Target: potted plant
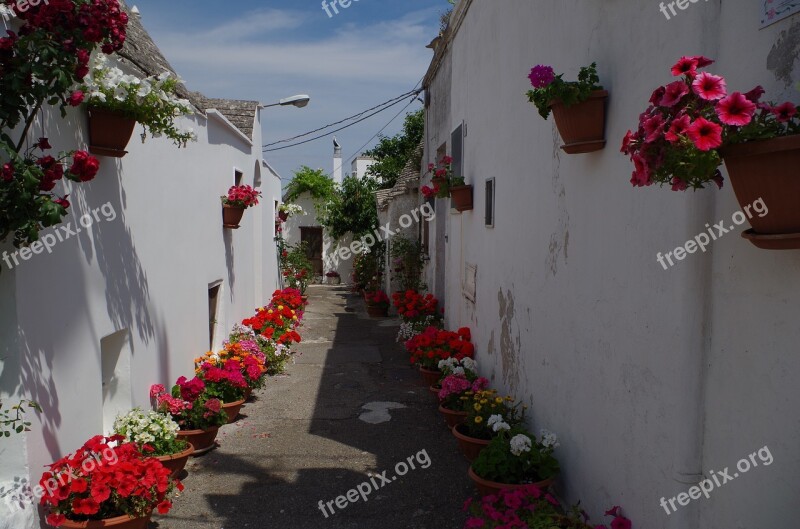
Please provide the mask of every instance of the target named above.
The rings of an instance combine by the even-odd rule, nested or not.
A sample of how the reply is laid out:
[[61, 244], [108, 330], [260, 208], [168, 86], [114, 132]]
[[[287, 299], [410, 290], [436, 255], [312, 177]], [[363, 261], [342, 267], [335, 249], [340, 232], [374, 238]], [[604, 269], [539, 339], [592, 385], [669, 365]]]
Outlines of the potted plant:
[[464, 177], [453, 177], [450, 183], [450, 187], [449, 189], [453, 208], [460, 212], [474, 209], [473, 208], [473, 185], [466, 185]]
[[245, 209], [258, 205], [262, 193], [247, 185], [238, 185], [230, 188], [227, 195], [221, 197], [223, 208], [223, 227], [230, 229], [238, 229], [245, 210]]
[[175, 124], [176, 117], [194, 114], [191, 102], [176, 95], [182, 81], [165, 71], [162, 75], [142, 78], [125, 74], [120, 68], [109, 66], [105, 55], [97, 54], [89, 74], [84, 78], [81, 90], [85, 97], [89, 119], [90, 153], [115, 157], [122, 157], [137, 122], [141, 123], [147, 132], [156, 137], [163, 135], [171, 139], [180, 147], [197, 138], [192, 129], [179, 130]]
[[712, 64], [712, 60], [699, 56], [681, 58], [672, 68], [672, 74], [680, 79], [655, 90], [650, 99], [650, 106], [641, 116], [637, 132], [629, 131], [623, 140], [622, 152], [629, 155], [635, 167], [631, 181], [634, 186], [670, 185], [674, 191], [703, 188], [712, 181], [721, 188], [724, 180], [719, 168], [724, 162], [742, 210], [749, 212], [752, 205], [760, 200], [769, 207], [769, 214], [761, 216], [748, 215], [752, 228], [742, 235], [761, 249], [800, 249], [800, 212], [795, 199], [800, 193], [800, 181], [797, 177], [797, 169], [800, 165], [800, 117], [794, 104], [787, 102], [777, 105], [760, 101], [765, 91], [759, 86], [746, 93], [728, 92], [725, 79], [700, 70]]
[[[471, 357], [465, 357], [461, 359], [453, 357], [440, 360], [437, 367], [442, 374], [441, 380], [451, 375], [463, 376], [470, 383], [474, 381], [478, 378], [477, 367], [477, 363]], [[430, 389], [437, 394], [442, 388], [440, 383], [430, 386]]]
[[183, 490], [181, 483], [170, 479], [170, 471], [156, 459], [142, 453], [135, 443], [123, 443], [121, 436], [104, 437], [96, 436], [89, 440], [77, 451], [52, 464], [42, 476], [39, 484], [45, 492], [39, 502], [47, 510], [46, 523], [54, 527], [97, 529], [104, 527], [115, 527], [119, 529], [146, 529], [153, 509], [164, 515], [172, 509], [171, 495], [175, 489]]
[[[254, 332], [250, 329], [237, 325], [232, 332], [220, 351], [209, 351], [202, 357], [195, 359], [195, 365], [203, 365], [207, 363], [224, 368], [228, 360], [238, 363], [243, 378], [247, 385], [244, 390], [243, 398], [246, 402], [250, 397], [253, 391], [264, 387], [267, 373], [267, 358]], [[232, 362], [231, 369], [235, 366]]]
[[373, 292], [366, 292], [365, 296], [368, 314], [372, 317], [384, 317], [388, 316], [388, 311], [390, 304], [389, 296], [381, 290], [377, 290]]
[[306, 213], [300, 205], [291, 203], [282, 203], [278, 208], [278, 216], [281, 222], [286, 222], [291, 216], [300, 215], [305, 215]]
[[124, 442], [134, 442], [140, 450], [157, 459], [171, 471], [171, 477], [175, 478], [184, 469], [189, 457], [194, 452], [194, 448], [189, 442], [176, 438], [180, 427], [169, 414], [152, 411], [146, 412], [136, 407], [128, 413], [117, 417], [113, 425], [114, 434], [123, 437]]
[[332, 285], [339, 285], [341, 282], [341, 278], [340, 274], [336, 271], [330, 271], [325, 274], [326, 278], [327, 284]]
[[489, 381], [483, 377], [479, 377], [471, 381], [463, 374], [451, 374], [444, 377], [441, 383], [441, 388], [438, 393], [439, 403], [439, 411], [443, 416], [449, 429], [451, 429], [465, 421], [468, 415], [468, 411], [472, 404], [472, 397], [475, 393], [483, 390], [488, 387]]
[[252, 389], [259, 389], [265, 384], [267, 376], [272, 376], [283, 373], [287, 362], [291, 360], [292, 356], [291, 350], [286, 346], [275, 342], [257, 333], [251, 328], [241, 324], [235, 324], [225, 345], [227, 351], [229, 344], [239, 344], [244, 348], [251, 350], [254, 345], [263, 357], [263, 367], [265, 370], [258, 384], [254, 386], [251, 384]]
[[229, 423], [234, 422], [245, 402], [245, 394], [248, 387], [247, 381], [242, 373], [242, 366], [241, 362], [232, 358], [224, 359], [216, 354], [202, 360], [196, 370], [197, 377], [205, 383], [205, 390], [208, 396], [219, 399], [223, 403], [222, 408], [227, 414]]
[[281, 265], [284, 277], [290, 287], [300, 292], [301, 301], [305, 305], [308, 300], [306, 293], [308, 287], [314, 277], [314, 267], [308, 256], [308, 243], [302, 242], [288, 247], [281, 255]]
[[500, 397], [495, 389], [483, 389], [474, 392], [466, 399], [464, 408], [467, 414], [463, 422], [452, 427], [452, 433], [456, 437], [459, 447], [469, 462], [473, 461], [496, 435], [522, 424], [525, 407], [518, 404], [513, 404], [513, 398], [509, 396]]
[[[495, 494], [484, 496], [478, 501], [468, 500], [463, 507], [469, 514], [465, 528], [497, 529], [510, 526], [543, 529], [608, 529], [605, 525], [588, 524], [589, 518], [579, 504], [567, 509], [551, 494], [535, 485], [525, 485], [515, 489], [501, 489]], [[632, 529], [630, 520], [621, 515], [620, 507], [616, 506], [604, 513], [612, 518], [611, 529]]]
[[541, 441], [520, 427], [509, 430], [501, 430], [471, 464], [468, 474], [473, 481], [478, 491], [483, 495], [494, 494], [505, 488], [522, 488], [527, 485], [533, 484], [543, 490], [547, 489], [554, 481], [560, 470], [558, 460], [553, 456], [553, 452], [558, 446], [557, 436], [543, 429]]
[[538, 65], [532, 69], [529, 78], [533, 88], [527, 92], [528, 100], [535, 105], [543, 118], [547, 119], [551, 111], [564, 144], [561, 148], [569, 154], [586, 153], [601, 150], [605, 145], [605, 107], [609, 92], [601, 88], [596, 70], [596, 62], [589, 66], [580, 68], [577, 82], [568, 82], [563, 80], [563, 74], [555, 75], [552, 66]]
[[455, 186], [464, 186], [464, 181], [463, 177], [455, 177], [452, 168], [453, 159], [449, 156], [445, 156], [436, 164], [429, 164], [427, 173], [432, 175], [431, 183], [432, 187], [424, 185], [419, 189], [426, 198], [446, 198], [451, 196], [451, 189]]
[[190, 442], [194, 447], [193, 455], [197, 456], [211, 450], [214, 446], [219, 427], [227, 423], [228, 416], [222, 408], [222, 403], [219, 399], [210, 397], [206, 394], [204, 382], [196, 377], [188, 381], [183, 375], [177, 381], [171, 393], [167, 392], [163, 385], [157, 384], [152, 386], [150, 392], [151, 398], [155, 399], [157, 411], [169, 414], [178, 424], [180, 428], [178, 439]]
[[407, 341], [405, 345], [407, 350], [410, 354], [410, 363], [418, 367], [423, 378], [428, 386], [438, 383], [443, 373], [438, 368], [439, 361], [452, 357], [460, 360], [466, 357], [474, 357], [474, 346], [471, 342], [471, 336], [470, 329], [466, 327], [461, 328], [456, 332], [439, 329], [433, 326], [427, 328], [424, 332]]
[[[429, 317], [436, 319], [440, 317], [438, 310], [438, 300], [431, 294], [427, 294], [423, 295], [413, 290], [405, 290], [407, 291], [395, 292], [392, 297], [394, 305], [399, 315], [404, 322], [411, 323], [418, 323], [425, 320]], [[426, 329], [429, 325], [422, 329]]]

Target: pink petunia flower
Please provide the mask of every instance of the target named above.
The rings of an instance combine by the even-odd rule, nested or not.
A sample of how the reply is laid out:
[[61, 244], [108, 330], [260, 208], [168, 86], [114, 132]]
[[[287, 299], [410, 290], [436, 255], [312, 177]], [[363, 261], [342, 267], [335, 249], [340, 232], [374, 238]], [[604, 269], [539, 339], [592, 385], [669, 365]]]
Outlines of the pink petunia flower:
[[692, 78], [695, 77], [698, 66], [698, 61], [693, 57], [684, 56], [680, 58], [678, 62], [672, 67], [671, 71], [673, 76], [687, 75]]
[[722, 127], [719, 125], [703, 118], [699, 117], [689, 128], [687, 132], [689, 137], [694, 144], [696, 148], [702, 151], [708, 151], [719, 147], [722, 143]]
[[659, 103], [659, 105], [666, 107], [672, 107], [679, 103], [683, 97], [689, 93], [689, 87], [682, 81], [676, 81], [666, 86], [665, 93]]
[[692, 84], [693, 90], [698, 96], [705, 100], [714, 101], [722, 98], [726, 96], [726, 82], [723, 77], [703, 72], [696, 77]]
[[756, 105], [747, 99], [744, 95], [739, 92], [734, 92], [717, 103], [715, 109], [721, 122], [727, 125], [738, 126], [746, 125], [751, 122], [756, 109]]
[[691, 124], [691, 119], [687, 114], [683, 114], [673, 120], [671, 125], [664, 138], [671, 143], [675, 143], [679, 141], [681, 136], [686, 134], [687, 130]]
[[797, 114], [797, 109], [795, 105], [788, 101], [780, 105], [772, 108], [771, 111], [776, 117], [777, 121], [782, 123], [791, 121], [793, 117]]
[[657, 140], [662, 136], [665, 123], [663, 117], [659, 114], [655, 114], [643, 122], [643, 128], [646, 135], [644, 142], [647, 143], [651, 143]]

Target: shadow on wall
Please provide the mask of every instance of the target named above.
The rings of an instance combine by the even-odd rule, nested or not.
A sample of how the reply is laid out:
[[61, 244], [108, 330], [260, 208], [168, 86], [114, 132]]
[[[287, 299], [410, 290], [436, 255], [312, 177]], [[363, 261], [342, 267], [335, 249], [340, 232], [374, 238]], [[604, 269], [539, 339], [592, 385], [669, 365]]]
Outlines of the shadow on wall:
[[228, 275], [228, 290], [231, 301], [234, 301], [235, 271], [235, 259], [232, 230], [223, 228], [224, 231], [223, 236], [225, 251], [226, 267]]

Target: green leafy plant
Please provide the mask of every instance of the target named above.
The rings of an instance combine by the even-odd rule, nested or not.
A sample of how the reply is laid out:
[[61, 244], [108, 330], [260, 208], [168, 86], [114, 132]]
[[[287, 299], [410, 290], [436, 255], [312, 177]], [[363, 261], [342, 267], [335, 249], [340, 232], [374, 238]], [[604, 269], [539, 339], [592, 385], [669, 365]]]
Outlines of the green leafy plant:
[[490, 481], [509, 484], [521, 484], [536, 483], [553, 478], [558, 475], [560, 468], [558, 460], [553, 456], [553, 451], [558, 445], [554, 435], [546, 432], [541, 441], [537, 441], [536, 437], [522, 428], [518, 427], [510, 430], [500, 431], [472, 463], [472, 470], [480, 477]]
[[527, 92], [528, 100], [535, 105], [543, 118], [547, 119], [551, 111], [551, 106], [554, 101], [560, 101], [564, 106], [568, 107], [587, 100], [593, 91], [602, 89], [596, 69], [596, 62], [580, 69], [577, 82], [568, 82], [563, 80], [563, 74], [555, 75], [552, 67], [540, 65], [533, 68], [529, 76], [533, 89]]
[[318, 214], [323, 217], [330, 203], [335, 199], [336, 193], [336, 185], [333, 180], [320, 169], [312, 169], [304, 164], [300, 169], [294, 172], [294, 178], [287, 186], [284, 198], [284, 202], [295, 202], [304, 193], [309, 193], [312, 198]]
[[41, 412], [42, 410], [39, 404], [33, 401], [27, 400], [22, 400], [17, 404], [4, 409], [4, 403], [0, 400], [0, 437], [9, 437], [14, 433], [18, 434], [29, 430], [31, 423], [23, 419], [26, 412], [26, 408]]
[[[392, 188], [395, 184], [409, 160], [414, 156], [416, 150], [423, 138], [424, 130], [424, 110], [420, 109], [405, 116], [403, 130], [392, 138], [381, 135], [378, 143], [375, 148], [363, 153], [375, 159], [376, 163], [369, 167], [367, 174], [378, 178], [382, 189]], [[419, 166], [421, 160], [413, 160], [415, 168]]]
[[176, 145], [185, 147], [188, 142], [196, 140], [196, 135], [192, 129], [179, 130], [175, 124], [175, 118], [194, 113], [191, 102], [176, 95], [182, 81], [166, 71], [160, 75], [141, 78], [125, 74], [120, 68], [109, 66], [106, 58], [102, 55], [97, 55], [93, 64], [90, 75], [85, 78], [82, 89], [87, 95], [85, 103], [92, 107], [100, 108], [119, 113], [142, 124], [147, 132], [156, 137], [163, 135], [173, 140]]
[[282, 265], [283, 275], [289, 287], [299, 290], [304, 295], [308, 286], [314, 277], [314, 269], [312, 264], [308, 257], [309, 248], [307, 242], [302, 242], [295, 245], [289, 245], [285, 246], [282, 252]]
[[403, 237], [394, 237], [391, 241], [391, 246], [390, 255], [392, 259], [392, 279], [398, 282], [400, 291], [423, 291], [428, 288], [422, 279], [425, 260], [425, 255], [422, 245], [420, 241]]
[[384, 258], [386, 254], [386, 245], [384, 241], [372, 246], [369, 252], [362, 253], [355, 256], [353, 262], [353, 283], [356, 290], [361, 289], [373, 291], [380, 289], [382, 283]]
[[378, 187], [375, 179], [368, 177], [360, 178], [348, 175], [344, 180], [340, 188], [336, 190], [323, 218], [320, 219], [321, 224], [326, 228], [330, 237], [338, 240], [350, 232], [355, 239], [372, 232], [378, 227], [377, 207], [374, 193]]
[[525, 407], [518, 403], [514, 404], [511, 396], [500, 397], [496, 389], [481, 389], [469, 395], [470, 404], [466, 410], [468, 414], [462, 426], [466, 434], [474, 438], [488, 440], [493, 438], [500, 433], [519, 426], [523, 422]]

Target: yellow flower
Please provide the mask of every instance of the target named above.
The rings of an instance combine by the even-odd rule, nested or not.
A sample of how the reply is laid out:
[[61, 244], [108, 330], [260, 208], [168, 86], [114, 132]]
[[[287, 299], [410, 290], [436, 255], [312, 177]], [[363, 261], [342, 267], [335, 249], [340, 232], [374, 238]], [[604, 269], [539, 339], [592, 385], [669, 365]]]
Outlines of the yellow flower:
[[488, 402], [486, 398], [480, 400], [480, 404], [486, 404]]
[[481, 416], [476, 416], [474, 420], [475, 423], [479, 424], [483, 421], [483, 417]]
[[296, 314], [296, 311], [295, 310], [291, 310], [291, 314], [294, 314], [292, 315]]
[[269, 311], [268, 309], [268, 314], [273, 314], [273, 310], [271, 308]]
[[480, 404], [479, 403], [475, 403], [474, 406], [475, 411], [479, 412], [481, 409], [482, 408]]
[[497, 404], [501, 404], [503, 403], [503, 399], [501, 397], [497, 397], [495, 400], [495, 401]]
[[278, 307], [279, 308], [277, 309], [282, 311], [284, 308], [284, 306], [283, 305], [279, 305]]

